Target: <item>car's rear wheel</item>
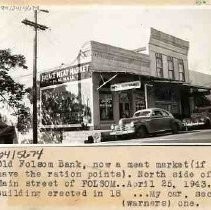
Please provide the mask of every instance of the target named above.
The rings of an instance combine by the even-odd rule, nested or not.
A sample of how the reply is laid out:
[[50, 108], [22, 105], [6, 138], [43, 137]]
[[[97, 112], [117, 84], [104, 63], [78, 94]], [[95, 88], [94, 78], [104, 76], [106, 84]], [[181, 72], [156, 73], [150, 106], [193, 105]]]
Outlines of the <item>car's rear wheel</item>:
[[173, 123], [171, 127], [172, 131], [173, 134], [177, 134], [179, 131], [179, 129], [177, 123]]
[[138, 138], [142, 138], [146, 137], [147, 131], [145, 127], [143, 126], [139, 126], [141, 127], [137, 128], [136, 133], [136, 137]]
[[210, 120], [207, 119], [204, 126], [205, 129], [210, 129], [211, 128], [211, 124]]
[[116, 135], [115, 137], [115, 141], [116, 139], [117, 141], [122, 139], [122, 136], [120, 135]]

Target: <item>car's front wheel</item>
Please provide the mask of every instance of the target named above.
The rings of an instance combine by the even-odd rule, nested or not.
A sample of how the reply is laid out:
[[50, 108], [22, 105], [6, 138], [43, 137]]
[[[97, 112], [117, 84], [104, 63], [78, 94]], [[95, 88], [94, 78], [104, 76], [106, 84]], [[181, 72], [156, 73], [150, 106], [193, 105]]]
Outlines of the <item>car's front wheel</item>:
[[211, 128], [211, 124], [210, 120], [207, 119], [204, 126], [205, 129], [210, 129]]
[[145, 127], [143, 126], [139, 126], [141, 127], [137, 128], [136, 133], [136, 137], [138, 138], [142, 138], [146, 137], [147, 132]]

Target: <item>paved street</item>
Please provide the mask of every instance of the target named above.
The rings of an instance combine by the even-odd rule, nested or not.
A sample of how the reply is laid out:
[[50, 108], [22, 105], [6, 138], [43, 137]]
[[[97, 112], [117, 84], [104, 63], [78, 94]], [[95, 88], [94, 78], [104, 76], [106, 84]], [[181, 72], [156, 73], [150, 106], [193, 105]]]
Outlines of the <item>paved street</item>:
[[180, 132], [180, 133], [175, 135], [167, 134], [158, 135], [154, 137], [149, 137], [141, 139], [131, 139], [105, 142], [102, 142], [99, 144], [104, 145], [126, 145], [152, 144], [160, 144], [160, 143], [164, 144], [177, 143], [175, 144], [186, 143], [200, 144], [203, 143], [211, 143], [211, 129], [207, 130], [202, 130], [186, 131]]

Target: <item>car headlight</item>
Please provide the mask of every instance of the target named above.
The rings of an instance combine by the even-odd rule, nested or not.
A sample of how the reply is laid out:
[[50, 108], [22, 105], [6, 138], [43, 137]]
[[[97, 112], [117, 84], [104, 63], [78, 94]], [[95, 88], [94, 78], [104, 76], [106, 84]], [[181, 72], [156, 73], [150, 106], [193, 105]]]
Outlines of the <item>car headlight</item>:
[[130, 124], [131, 127], [134, 127], [134, 123], [133, 120]]
[[182, 122], [183, 125], [188, 123], [188, 119], [183, 119]]
[[111, 130], [114, 130], [115, 129], [115, 125], [113, 123], [111, 126]]
[[203, 122], [206, 120], [204, 118], [200, 118], [200, 121]]
[[123, 126], [123, 120], [121, 118], [119, 121], [119, 125], [122, 126]]

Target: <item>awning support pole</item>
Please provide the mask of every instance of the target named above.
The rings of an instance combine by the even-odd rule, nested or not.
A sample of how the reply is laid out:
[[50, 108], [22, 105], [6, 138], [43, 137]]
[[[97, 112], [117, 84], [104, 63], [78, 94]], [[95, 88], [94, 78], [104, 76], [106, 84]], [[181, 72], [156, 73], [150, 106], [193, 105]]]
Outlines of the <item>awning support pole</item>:
[[154, 86], [153, 85], [145, 83], [144, 86], [145, 100], [145, 105], [147, 110], [148, 106], [148, 91], [147, 87], [149, 86], [150, 87]]
[[104, 84], [104, 82], [105, 82], [103, 77], [101, 73], [100, 76], [102, 80]]
[[96, 89], [98, 90], [108, 83], [109, 82], [115, 78], [118, 74], [116, 74], [113, 76], [102, 84], [103, 85], [101, 85]]

